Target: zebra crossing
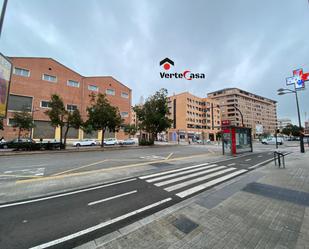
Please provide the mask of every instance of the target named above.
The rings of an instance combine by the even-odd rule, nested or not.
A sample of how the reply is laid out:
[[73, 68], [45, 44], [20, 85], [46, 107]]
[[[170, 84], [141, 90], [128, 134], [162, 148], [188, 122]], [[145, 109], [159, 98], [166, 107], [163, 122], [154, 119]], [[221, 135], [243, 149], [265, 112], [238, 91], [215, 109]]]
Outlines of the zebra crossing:
[[233, 178], [242, 174], [248, 171], [247, 169], [238, 169], [234, 167], [227, 166], [221, 165], [220, 166], [215, 163], [204, 163], [196, 165], [189, 166], [182, 168], [147, 175], [138, 177], [143, 180], [147, 182], [163, 189], [168, 192], [170, 192], [181, 198], [184, 198], [198, 192], [214, 186], [220, 183]]

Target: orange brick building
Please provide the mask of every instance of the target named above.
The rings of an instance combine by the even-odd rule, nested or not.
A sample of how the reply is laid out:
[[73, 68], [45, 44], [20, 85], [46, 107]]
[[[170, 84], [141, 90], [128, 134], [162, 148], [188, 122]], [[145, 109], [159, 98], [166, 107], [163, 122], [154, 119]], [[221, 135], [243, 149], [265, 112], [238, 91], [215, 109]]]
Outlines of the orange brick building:
[[[132, 92], [130, 88], [110, 76], [103, 76], [85, 77], [51, 58], [23, 57], [9, 57], [13, 65], [13, 72], [11, 80], [7, 119], [4, 120], [4, 131], [0, 131], [0, 137], [3, 136], [6, 140], [17, 137], [18, 131], [12, 127], [12, 120], [13, 112], [28, 109], [33, 116], [35, 127], [29, 134], [22, 134], [26, 136], [32, 135], [34, 139], [60, 139], [60, 128], [51, 126], [48, 117], [44, 112], [48, 109], [49, 101], [52, 94], [59, 94], [63, 100], [67, 110], [79, 109], [84, 120], [88, 119], [86, 109], [90, 102], [89, 94], [94, 93], [105, 93], [111, 104], [118, 107], [121, 115], [125, 123], [129, 124], [131, 119], [131, 98]], [[101, 136], [101, 132], [93, 132], [93, 134], [87, 134], [82, 131], [71, 128], [68, 134], [68, 139], [75, 139], [92, 138], [100, 140]], [[117, 134], [109, 133], [105, 134], [105, 137], [115, 137], [119, 139], [123, 139], [127, 137], [121, 129]]]
[[216, 141], [216, 134], [220, 131], [221, 119], [221, 114], [219, 108], [214, 108], [217, 104], [215, 100], [212, 100], [208, 98], [201, 98], [193, 95], [188, 92], [184, 92], [179, 94], [168, 97], [168, 106], [170, 114], [169, 118], [173, 120], [172, 127], [168, 132], [168, 141], [175, 141], [180, 139], [180, 141], [197, 140], [207, 140]]

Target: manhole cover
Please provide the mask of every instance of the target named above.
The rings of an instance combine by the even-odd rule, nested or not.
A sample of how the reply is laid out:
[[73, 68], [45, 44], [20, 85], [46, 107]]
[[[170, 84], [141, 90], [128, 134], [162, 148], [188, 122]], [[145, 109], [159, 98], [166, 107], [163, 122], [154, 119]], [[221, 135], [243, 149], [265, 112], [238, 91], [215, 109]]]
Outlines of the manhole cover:
[[197, 224], [189, 219], [185, 217], [182, 217], [178, 218], [172, 223], [177, 229], [186, 234], [188, 234], [196, 228], [198, 227], [198, 224]]

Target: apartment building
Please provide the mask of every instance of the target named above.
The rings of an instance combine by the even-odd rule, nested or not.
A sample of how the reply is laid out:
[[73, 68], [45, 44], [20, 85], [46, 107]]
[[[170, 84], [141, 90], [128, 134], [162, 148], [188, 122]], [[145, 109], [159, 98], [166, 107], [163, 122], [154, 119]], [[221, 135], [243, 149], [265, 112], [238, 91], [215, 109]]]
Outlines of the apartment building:
[[222, 120], [227, 120], [231, 121], [231, 124], [237, 126], [242, 126], [252, 128], [252, 133], [255, 138], [260, 132], [262, 125], [263, 129], [263, 133], [268, 133], [272, 134], [276, 131], [277, 121], [276, 101], [236, 88], [227, 88], [210, 93], [209, 92], [207, 96], [211, 99], [217, 101], [220, 109], [221, 109], [221, 116]]
[[195, 96], [188, 92], [185, 92], [168, 97], [168, 106], [170, 114], [170, 117], [173, 121], [172, 128], [168, 132], [168, 137], [169, 141], [177, 141], [178, 139], [181, 141], [209, 139], [209, 140], [216, 141], [216, 135], [220, 130], [220, 124], [221, 120], [220, 113], [220, 109], [216, 108], [217, 102], [214, 100], [207, 98], [203, 98]]
[[287, 118], [281, 118], [279, 119], [278, 120], [278, 124], [277, 126], [280, 131], [283, 131], [281, 130], [287, 126], [287, 125], [291, 125], [292, 123], [291, 119]]
[[[23, 57], [9, 57], [13, 65], [13, 72], [10, 86], [7, 118], [4, 122], [4, 131], [0, 131], [0, 137], [4, 136], [6, 140], [17, 137], [18, 131], [12, 127], [12, 118], [14, 112], [26, 109], [32, 114], [34, 120], [35, 128], [28, 134], [22, 134], [26, 136], [32, 135], [34, 139], [44, 138], [43, 139], [60, 139], [60, 129], [51, 125], [48, 116], [44, 113], [49, 107], [50, 98], [52, 94], [59, 94], [63, 100], [67, 110], [79, 109], [84, 120], [87, 120], [87, 108], [90, 104], [90, 99], [89, 95], [92, 93], [105, 93], [111, 104], [119, 108], [120, 113], [125, 123], [129, 124], [131, 119], [131, 89], [126, 86], [117, 80], [110, 76], [101, 76], [85, 77], [55, 60], [51, 58]], [[93, 134], [87, 134], [82, 131], [71, 128], [68, 134], [68, 139], [81, 139], [88, 138], [101, 139], [101, 132], [93, 132]], [[111, 133], [106, 134], [106, 137], [115, 137], [121, 139], [127, 137], [122, 130], [115, 134]]]

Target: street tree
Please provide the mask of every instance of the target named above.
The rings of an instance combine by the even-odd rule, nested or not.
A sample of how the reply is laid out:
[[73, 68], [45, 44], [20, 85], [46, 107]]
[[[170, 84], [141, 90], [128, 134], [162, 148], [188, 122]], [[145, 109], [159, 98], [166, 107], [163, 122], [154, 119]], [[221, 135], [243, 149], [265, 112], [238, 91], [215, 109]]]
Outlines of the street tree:
[[0, 118], [0, 130], [4, 130], [3, 118]]
[[169, 113], [167, 101], [167, 95], [168, 93], [166, 89], [162, 88], [153, 95], [147, 98], [143, 106], [135, 106], [134, 111], [136, 112], [137, 118], [142, 129], [147, 132], [151, 135], [151, 139], [153, 140], [157, 139], [157, 135], [171, 127], [172, 120], [168, 118]]
[[26, 110], [24, 110], [20, 112], [14, 112], [12, 120], [13, 126], [14, 128], [18, 128], [18, 139], [20, 139], [22, 130], [23, 131], [28, 131], [34, 127], [33, 119], [31, 114]]
[[64, 137], [64, 148], [66, 145], [67, 135], [70, 128], [78, 129], [83, 126], [83, 122], [82, 118], [78, 109], [76, 109], [72, 111], [66, 111], [64, 129], [65, 129], [63, 139]]
[[128, 124], [124, 126], [124, 132], [127, 134], [129, 134], [129, 137], [134, 136], [137, 132], [138, 129], [136, 125], [134, 124]]
[[61, 148], [66, 146], [66, 141], [68, 132], [70, 128], [73, 128], [78, 129], [82, 126], [83, 122], [79, 111], [77, 110], [71, 111], [67, 111], [64, 104], [62, 99], [59, 95], [55, 94], [53, 94], [49, 103], [49, 110], [48, 110], [44, 113], [49, 116], [52, 125], [56, 127], [59, 126], [60, 128], [60, 140]]
[[284, 128], [283, 128], [281, 133], [289, 136], [300, 136], [301, 132], [303, 131], [303, 127], [300, 128], [296, 125], [289, 124]]
[[90, 95], [91, 101], [91, 106], [87, 107], [88, 117], [87, 126], [91, 127], [95, 130], [101, 130], [102, 132], [101, 143], [101, 147], [105, 146], [104, 145], [104, 136], [106, 131], [116, 132], [120, 128], [122, 121], [118, 108], [111, 105], [105, 95], [100, 93], [98, 95], [92, 94]]

